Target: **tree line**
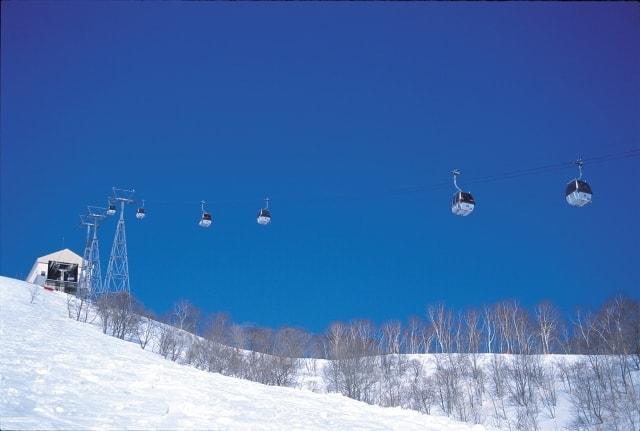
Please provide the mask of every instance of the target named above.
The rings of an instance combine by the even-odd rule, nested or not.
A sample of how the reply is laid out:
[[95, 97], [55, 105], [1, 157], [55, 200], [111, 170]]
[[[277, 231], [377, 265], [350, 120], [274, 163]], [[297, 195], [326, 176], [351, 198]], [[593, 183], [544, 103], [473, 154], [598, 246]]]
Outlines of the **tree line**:
[[[541, 418], [555, 419], [559, 391], [566, 393], [571, 404], [572, 428], [590, 430], [638, 430], [640, 424], [640, 301], [627, 297], [614, 297], [593, 311], [579, 311], [566, 319], [551, 302], [544, 302], [531, 309], [524, 308], [515, 301], [505, 301], [486, 307], [457, 310], [440, 303], [427, 306], [424, 316], [413, 316], [405, 322], [389, 321], [379, 325], [365, 319], [331, 323], [323, 334], [314, 334], [299, 328], [285, 327], [274, 329], [235, 323], [227, 313], [215, 313], [204, 316], [198, 307], [186, 300], [176, 302], [169, 313], [159, 317], [149, 311], [131, 295], [123, 292], [106, 294], [98, 298], [68, 297], [69, 316], [77, 320], [97, 320], [105, 334], [138, 342], [143, 349], [149, 348], [165, 358], [206, 370], [271, 385], [298, 386], [305, 376], [320, 376], [321, 383], [311, 382], [310, 390], [337, 392], [354, 399], [384, 406], [400, 406], [428, 413], [437, 412], [468, 422], [487, 423], [506, 429], [538, 430]], [[412, 354], [432, 354], [427, 362]], [[559, 355], [552, 354], [580, 355], [575, 361]]]

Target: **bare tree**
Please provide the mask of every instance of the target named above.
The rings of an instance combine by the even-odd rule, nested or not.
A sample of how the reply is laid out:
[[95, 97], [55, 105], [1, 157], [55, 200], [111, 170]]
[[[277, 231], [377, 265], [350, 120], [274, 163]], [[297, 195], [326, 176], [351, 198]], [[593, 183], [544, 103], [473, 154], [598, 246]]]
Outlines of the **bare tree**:
[[482, 336], [481, 331], [481, 315], [476, 309], [468, 309], [464, 315], [463, 320], [466, 328], [465, 332], [466, 336], [466, 351], [470, 353], [476, 354], [480, 353], [481, 339]]
[[490, 387], [489, 393], [492, 401], [494, 415], [494, 419], [496, 426], [501, 427], [504, 422], [508, 422], [508, 416], [505, 403], [505, 399], [507, 391], [507, 374], [505, 361], [502, 355], [492, 354], [491, 357], [491, 361], [489, 365]]
[[173, 361], [177, 361], [183, 353], [187, 344], [186, 334], [184, 332], [173, 326], [168, 324], [159, 325], [158, 333], [157, 352], [165, 358]]
[[467, 420], [467, 416], [464, 411], [462, 380], [463, 376], [462, 369], [459, 362], [460, 356], [450, 353], [435, 355], [435, 370], [434, 377], [437, 389], [439, 405], [442, 411], [449, 416], [455, 416], [460, 420]]
[[499, 353], [512, 353], [515, 351], [514, 346], [514, 330], [512, 326], [512, 317], [514, 313], [515, 303], [513, 302], [502, 302], [495, 305], [493, 313], [497, 324], [498, 331]]
[[200, 313], [199, 309], [187, 300], [182, 299], [174, 304], [172, 318], [172, 322], [178, 329], [193, 333], [196, 333], [198, 321], [199, 321]]
[[606, 394], [604, 390], [607, 386], [606, 369], [603, 363], [605, 359], [593, 356], [589, 364], [583, 363], [577, 363], [570, 368], [570, 378], [572, 382], [572, 389], [570, 399], [574, 412], [574, 426], [586, 429], [595, 429], [596, 426], [604, 423], [606, 418], [605, 400]]
[[400, 321], [394, 321], [385, 322], [381, 328], [381, 335], [379, 343], [379, 349], [381, 353], [399, 354], [401, 350], [401, 344], [402, 326]]
[[324, 376], [330, 391], [337, 391], [350, 398], [371, 403], [374, 398], [374, 387], [377, 381], [376, 371], [377, 367], [376, 344], [373, 339], [373, 326], [370, 321], [359, 320], [347, 325], [340, 323], [335, 323], [330, 326], [327, 336], [330, 345], [331, 359], [324, 371]]
[[307, 348], [309, 355], [313, 358], [326, 359], [329, 357], [328, 352], [328, 346], [327, 339], [325, 334], [309, 334], [310, 338], [307, 344], [308, 348]]
[[347, 339], [348, 333], [347, 326], [341, 322], [334, 322], [329, 327], [326, 336], [327, 344], [328, 358], [333, 359], [338, 358], [344, 355], [347, 345]]
[[555, 382], [558, 380], [558, 373], [556, 367], [553, 363], [549, 363], [542, 371], [542, 378], [540, 384], [540, 398], [541, 402], [545, 408], [547, 413], [550, 418], [556, 418], [556, 408], [558, 399]]
[[155, 337], [158, 329], [158, 325], [156, 319], [156, 317], [153, 312], [142, 309], [139, 314], [140, 318], [140, 322], [137, 329], [137, 333], [138, 341], [140, 345], [143, 350], [147, 347], [148, 343]]
[[238, 349], [245, 349], [247, 342], [247, 336], [243, 326], [236, 324], [232, 324], [229, 329], [230, 339], [231, 345]]
[[274, 372], [274, 384], [281, 386], [291, 386], [297, 376], [301, 364], [300, 359], [305, 353], [307, 345], [311, 337], [307, 332], [297, 328], [283, 327], [275, 333], [273, 354], [270, 358]]
[[77, 321], [87, 322], [91, 306], [86, 290], [82, 289], [76, 295], [68, 294], [67, 297], [67, 309], [69, 318], [75, 319]]
[[433, 348], [435, 341], [435, 331], [432, 324], [427, 324], [424, 328], [423, 335], [421, 339], [421, 345], [419, 350], [424, 353], [430, 353], [434, 350]]
[[480, 362], [481, 341], [482, 337], [481, 330], [481, 316], [480, 312], [474, 309], [468, 309], [464, 315], [463, 319], [465, 327], [466, 341], [466, 346], [465, 353], [470, 358], [466, 361], [471, 365], [468, 369], [467, 394], [467, 400], [475, 423], [481, 423], [481, 409], [483, 402], [485, 391], [485, 373]]
[[426, 376], [421, 362], [417, 360], [413, 360], [409, 362], [408, 367], [410, 378], [409, 408], [420, 411], [427, 414], [431, 413], [432, 406], [436, 403], [436, 396], [435, 383], [433, 378]]
[[557, 351], [556, 346], [559, 340], [560, 319], [560, 315], [556, 308], [549, 302], [545, 301], [537, 305], [535, 309], [535, 313], [537, 329], [537, 334], [541, 348], [541, 354], [547, 354], [554, 353]]
[[275, 335], [275, 351], [277, 355], [293, 358], [302, 358], [305, 354], [308, 345], [311, 339], [311, 335], [302, 329], [287, 327], [282, 327]]
[[123, 339], [129, 336], [136, 334], [139, 321], [139, 317], [136, 313], [137, 302], [133, 296], [127, 292], [113, 292], [102, 295], [98, 300], [96, 307], [99, 316], [101, 320], [103, 332], [106, 333], [109, 329], [112, 336]]
[[454, 335], [451, 330], [454, 328], [453, 317], [453, 312], [445, 307], [442, 303], [431, 305], [427, 308], [427, 312], [439, 349], [440, 353], [449, 353], [453, 351], [454, 339]]
[[244, 350], [247, 346], [247, 341], [248, 337], [244, 326], [236, 324], [231, 324], [229, 331], [231, 344], [233, 347], [229, 366], [231, 375], [243, 378], [247, 375], [247, 362], [245, 359], [245, 352]]
[[227, 338], [229, 333], [231, 321], [229, 314], [225, 313], [215, 313], [208, 318], [208, 325], [205, 331], [205, 337], [213, 342], [221, 344], [228, 344], [228, 340]]
[[393, 353], [380, 356], [378, 359], [380, 368], [379, 396], [377, 402], [379, 404], [386, 407], [395, 407], [403, 405], [408, 395], [409, 386], [405, 383], [410, 376], [409, 371], [409, 361], [402, 355]]
[[[245, 356], [245, 375], [247, 379], [269, 385], [288, 386], [292, 384], [298, 371], [298, 359], [283, 354], [286, 349], [296, 348], [290, 344], [288, 337], [292, 336], [293, 332], [288, 328], [277, 334], [268, 328], [251, 327], [245, 329], [247, 336], [249, 350]], [[281, 345], [277, 346], [278, 336], [280, 337]]]
[[422, 341], [424, 332], [425, 332], [424, 323], [419, 317], [415, 316], [411, 316], [408, 321], [408, 323], [404, 330], [405, 348], [407, 353], [411, 354], [415, 354], [419, 353], [424, 352], [423, 347]]
[[483, 307], [483, 324], [486, 352], [490, 353], [494, 353], [494, 343], [496, 338], [497, 326], [497, 316], [495, 307]]
[[496, 304], [489, 312], [485, 311], [485, 330], [495, 329], [497, 344], [497, 349], [490, 350], [503, 353], [529, 354], [534, 352], [536, 339], [535, 333], [532, 329], [533, 325], [529, 313], [524, 309], [515, 301], [507, 301]]

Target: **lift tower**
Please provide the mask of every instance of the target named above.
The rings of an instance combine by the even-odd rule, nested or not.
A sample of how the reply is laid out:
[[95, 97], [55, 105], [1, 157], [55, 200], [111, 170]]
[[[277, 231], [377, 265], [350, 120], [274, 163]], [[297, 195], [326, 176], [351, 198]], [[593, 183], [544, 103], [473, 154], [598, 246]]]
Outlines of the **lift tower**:
[[102, 292], [102, 279], [99, 250], [99, 245], [97, 232], [100, 223], [106, 216], [106, 209], [95, 206], [88, 206], [88, 214], [80, 216], [82, 225], [87, 226], [87, 234], [85, 248], [83, 258], [83, 267], [80, 277], [78, 291], [78, 295], [90, 295], [97, 298]]
[[113, 196], [109, 199], [112, 203], [120, 202], [120, 214], [116, 230], [109, 260], [105, 282], [103, 288], [104, 292], [123, 292], [130, 293], [130, 287], [128, 263], [126, 237], [124, 216], [125, 204], [130, 204], [134, 202], [133, 196], [136, 190], [120, 189], [113, 187]]

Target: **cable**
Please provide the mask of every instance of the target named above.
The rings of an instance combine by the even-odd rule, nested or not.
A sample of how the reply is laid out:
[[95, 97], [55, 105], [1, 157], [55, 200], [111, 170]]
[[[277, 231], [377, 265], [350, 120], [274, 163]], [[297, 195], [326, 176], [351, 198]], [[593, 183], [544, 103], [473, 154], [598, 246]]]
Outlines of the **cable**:
[[[372, 190], [368, 193], [323, 196], [290, 198], [281, 200], [292, 203], [307, 204], [319, 202], [346, 201], [355, 201], [388, 196], [397, 196], [422, 193], [450, 188], [453, 188], [450, 180], [426, 185], [419, 185], [390, 188], [383, 190]], [[568, 161], [509, 171], [496, 174], [464, 178], [464, 185], [474, 185], [554, 172], [567, 169], [574, 169], [576, 160]], [[584, 166], [593, 166], [621, 160], [640, 158], [640, 148], [632, 148], [623, 151], [582, 158]], [[197, 209], [200, 205], [201, 201], [166, 201], [149, 199], [146, 195], [145, 200], [146, 204], [173, 206], [178, 205], [191, 206]], [[244, 206], [249, 203], [245, 200], [220, 200], [210, 199], [206, 202], [214, 208], [222, 206]], [[276, 195], [276, 202], [280, 201]]]

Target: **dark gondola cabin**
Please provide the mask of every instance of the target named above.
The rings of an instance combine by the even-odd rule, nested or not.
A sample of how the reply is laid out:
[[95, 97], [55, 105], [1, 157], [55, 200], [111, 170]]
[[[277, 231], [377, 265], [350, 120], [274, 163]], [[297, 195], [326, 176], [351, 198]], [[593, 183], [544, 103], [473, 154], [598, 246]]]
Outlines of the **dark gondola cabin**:
[[138, 207], [136, 214], [136, 218], [140, 220], [145, 218], [146, 215], [145, 210], [144, 208], [140, 207], [139, 209]]
[[212, 223], [212, 217], [210, 213], [206, 212], [205, 211], [202, 215], [200, 222], [199, 220], [199, 225], [202, 227], [206, 228], [210, 226]]
[[565, 192], [566, 201], [572, 206], [581, 207], [591, 203], [592, 199], [592, 192], [591, 188], [587, 182], [579, 179], [574, 179], [568, 183], [566, 187]]
[[474, 209], [475, 205], [475, 201], [471, 193], [462, 191], [457, 191], [454, 195], [452, 199], [451, 210], [453, 214], [461, 216], [466, 216], [472, 213]]
[[106, 210], [107, 215], [113, 216], [116, 212], [116, 208], [115, 204], [109, 204], [107, 211]]

